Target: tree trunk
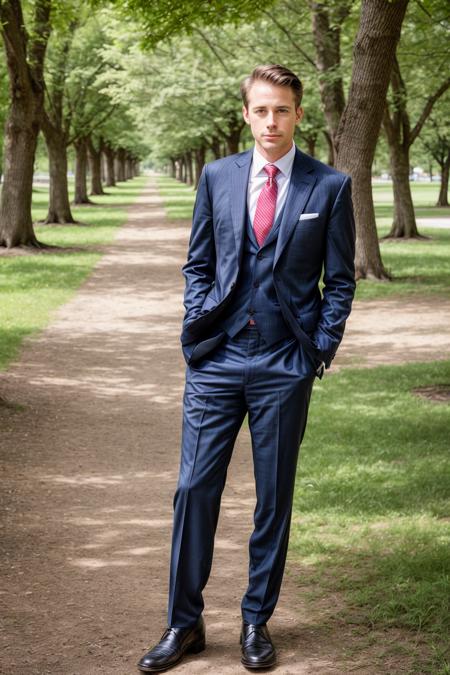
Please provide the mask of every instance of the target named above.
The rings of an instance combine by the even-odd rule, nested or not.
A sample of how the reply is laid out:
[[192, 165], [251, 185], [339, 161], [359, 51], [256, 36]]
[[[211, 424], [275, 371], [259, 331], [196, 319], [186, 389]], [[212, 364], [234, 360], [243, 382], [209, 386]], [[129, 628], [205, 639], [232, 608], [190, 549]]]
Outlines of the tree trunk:
[[89, 135], [87, 138], [87, 145], [91, 183], [91, 188], [90, 195], [100, 195], [104, 194], [101, 179], [101, 151], [95, 147], [93, 140]]
[[235, 154], [239, 152], [239, 143], [242, 130], [242, 126], [235, 128], [231, 129], [226, 139], [227, 154]]
[[314, 158], [315, 156], [315, 152], [316, 140], [317, 140], [316, 136], [308, 136], [306, 139], [307, 147], [307, 151], [310, 156]]
[[126, 159], [126, 175], [127, 179], [133, 179], [133, 160], [132, 158], [129, 154]]
[[[312, 14], [312, 34], [316, 52], [315, 60], [319, 75], [319, 88], [323, 109], [331, 146], [329, 160], [330, 165], [333, 165], [336, 152], [336, 136], [338, 131], [340, 120], [345, 108], [345, 98], [342, 78], [340, 74], [341, 64], [340, 47], [341, 25], [350, 12], [351, 2], [344, 2], [340, 0], [340, 4], [327, 8], [325, 4], [318, 2], [311, 2]], [[332, 13], [338, 14], [335, 18]]]
[[182, 168], [180, 158], [177, 158], [175, 162], [176, 169], [176, 173], [175, 178], [180, 181], [183, 179], [181, 178], [182, 172]]
[[125, 175], [125, 151], [123, 148], [119, 148], [117, 152], [117, 158], [116, 173], [118, 182], [123, 182], [126, 180]]
[[441, 179], [439, 195], [438, 200], [436, 206], [447, 207], [449, 206], [448, 197], [449, 178], [450, 166], [450, 149], [445, 162], [441, 167]]
[[355, 265], [357, 278], [389, 279], [390, 276], [383, 266], [379, 246], [373, 202], [371, 180], [371, 169], [383, 115], [391, 70], [408, 0], [397, 0], [391, 3], [384, 0], [362, 0], [360, 23], [355, 43], [352, 75], [347, 105], [341, 119], [336, 141], [337, 157], [336, 167], [352, 176], [352, 191], [357, 232]]
[[115, 171], [114, 160], [115, 154], [114, 150], [110, 146], [106, 145], [104, 151], [106, 158], [106, 177], [105, 186], [110, 187], [115, 186], [116, 182], [115, 175]]
[[211, 149], [213, 153], [215, 159], [220, 159], [222, 156], [220, 138], [219, 140], [216, 136], [215, 138], [213, 138], [210, 145], [211, 145]]
[[75, 187], [74, 204], [80, 205], [81, 204], [89, 204], [93, 202], [88, 198], [87, 189], [87, 146], [85, 137], [81, 137], [74, 142], [76, 156], [75, 163]]
[[197, 189], [201, 173], [203, 169], [205, 162], [205, 146], [195, 150], [195, 189]]
[[101, 180], [102, 184], [104, 184], [106, 179], [106, 157], [102, 148], [101, 153], [101, 161], [100, 159], [101, 167]]
[[193, 163], [192, 153], [190, 151], [186, 153], [185, 154], [186, 176], [186, 180], [187, 184], [191, 186], [194, 184]]
[[67, 150], [66, 139], [64, 133], [53, 125], [45, 112], [42, 119], [42, 125], [48, 153], [50, 181], [48, 214], [43, 222], [47, 224], [51, 223], [60, 224], [72, 224], [76, 222], [71, 212], [68, 189], [67, 170]]
[[409, 160], [409, 149], [397, 143], [389, 144], [391, 174], [393, 182], [394, 200], [394, 217], [391, 229], [387, 237], [400, 238], [420, 238], [417, 228], [413, 203], [410, 185], [409, 176], [410, 163]]
[[34, 161], [38, 135], [42, 116], [44, 100], [44, 89], [43, 66], [50, 29], [50, 0], [36, 0], [33, 7], [33, 33], [29, 36], [24, 29], [24, 21], [20, 0], [3, 0], [0, 4], [0, 29], [3, 37], [9, 81], [10, 105], [5, 126], [4, 155], [4, 175], [0, 207], [0, 245], [10, 248], [17, 246], [39, 246], [32, 226], [31, 204]]
[[335, 163], [335, 155], [334, 151], [333, 142], [329, 133], [326, 130], [323, 132], [327, 143], [328, 152], [327, 163], [329, 166], [334, 167]]
[[176, 162], [174, 158], [172, 156], [170, 159], [170, 176], [175, 179], [176, 177]]
[[31, 210], [33, 174], [35, 153], [39, 128], [38, 120], [39, 114], [32, 102], [21, 99], [12, 103], [5, 127], [4, 156], [4, 177], [1, 196], [0, 217], [0, 245], [10, 248], [18, 246], [39, 246], [33, 228]]

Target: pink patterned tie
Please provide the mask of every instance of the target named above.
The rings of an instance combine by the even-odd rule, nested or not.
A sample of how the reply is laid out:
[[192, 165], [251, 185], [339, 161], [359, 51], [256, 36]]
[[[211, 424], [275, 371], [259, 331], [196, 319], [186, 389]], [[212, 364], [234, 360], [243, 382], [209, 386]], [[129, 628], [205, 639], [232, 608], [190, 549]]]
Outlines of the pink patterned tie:
[[264, 170], [267, 174], [268, 178], [261, 191], [258, 199], [254, 219], [253, 226], [258, 244], [261, 247], [272, 227], [276, 209], [277, 194], [278, 188], [275, 178], [279, 170], [275, 165], [271, 164], [264, 165]]

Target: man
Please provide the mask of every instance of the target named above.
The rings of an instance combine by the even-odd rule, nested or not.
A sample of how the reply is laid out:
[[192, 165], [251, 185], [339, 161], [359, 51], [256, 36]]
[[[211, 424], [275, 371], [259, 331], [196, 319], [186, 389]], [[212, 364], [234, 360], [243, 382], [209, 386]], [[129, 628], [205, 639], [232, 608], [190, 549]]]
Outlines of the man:
[[[175, 498], [167, 629], [159, 642], [137, 665], [143, 672], [156, 672], [177, 664], [186, 652], [201, 652], [205, 646], [202, 593], [209, 576], [221, 497], [234, 442], [246, 414], [251, 434], [257, 498], [250, 544], [249, 586], [242, 601], [241, 661], [249, 670], [274, 666], [277, 657], [267, 626], [279, 596], [287, 550], [297, 458], [306, 423], [308, 406], [314, 378], [328, 369], [341, 341], [354, 294], [354, 229], [349, 178], [299, 151], [293, 143], [294, 132], [303, 115], [301, 81], [290, 71], [278, 65], [258, 66], [241, 85], [244, 118], [255, 139], [254, 149], [213, 162], [204, 168], [198, 188], [187, 262], [183, 268], [186, 284], [184, 304], [186, 309], [181, 339], [187, 365], [180, 472]], [[324, 288], [322, 295], [318, 287], [322, 271]]]

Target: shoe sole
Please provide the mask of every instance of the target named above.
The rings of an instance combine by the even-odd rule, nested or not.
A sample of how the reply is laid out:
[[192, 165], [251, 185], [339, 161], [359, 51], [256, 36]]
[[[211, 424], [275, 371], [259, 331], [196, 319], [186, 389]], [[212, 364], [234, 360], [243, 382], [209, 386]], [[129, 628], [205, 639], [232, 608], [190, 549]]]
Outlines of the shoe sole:
[[151, 667], [137, 666], [141, 672], [161, 672], [166, 671], [178, 665], [185, 655], [190, 653], [195, 654], [199, 653], [205, 650], [206, 646], [205, 640], [191, 644], [186, 650], [185, 650], [177, 660], [173, 662], [169, 665], [161, 667]]
[[246, 668], [251, 670], [266, 669], [270, 668], [276, 665], [277, 660], [275, 656], [271, 661], [266, 662], [258, 664], [256, 664], [252, 662], [246, 662], [244, 658], [241, 658], [241, 662]]

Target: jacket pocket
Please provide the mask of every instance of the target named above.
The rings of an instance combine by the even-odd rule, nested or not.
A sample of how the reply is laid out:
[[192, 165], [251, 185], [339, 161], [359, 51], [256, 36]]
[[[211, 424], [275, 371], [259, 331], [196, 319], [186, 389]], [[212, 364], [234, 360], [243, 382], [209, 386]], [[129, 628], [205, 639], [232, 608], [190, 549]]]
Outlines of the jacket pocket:
[[299, 313], [295, 312], [296, 319], [298, 320], [302, 329], [307, 333], [312, 333], [316, 328], [320, 314], [320, 310], [314, 310], [312, 311]]

